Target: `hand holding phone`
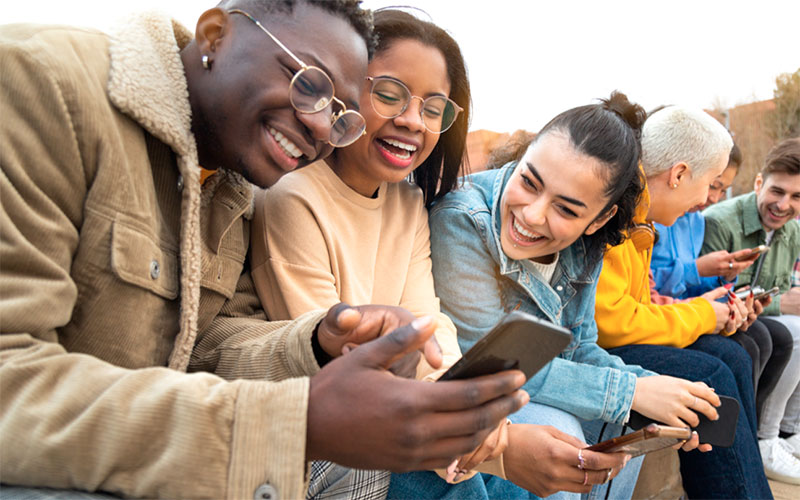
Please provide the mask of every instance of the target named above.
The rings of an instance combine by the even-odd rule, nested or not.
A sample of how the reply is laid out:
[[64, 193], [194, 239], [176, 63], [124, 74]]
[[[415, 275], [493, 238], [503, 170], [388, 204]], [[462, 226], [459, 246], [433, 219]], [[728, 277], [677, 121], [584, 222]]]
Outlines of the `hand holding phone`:
[[[765, 290], [760, 287], [756, 287], [752, 289], [754, 296], [754, 300], [763, 300], [768, 297], [774, 297], [780, 293], [779, 287], [774, 287], [768, 290]], [[749, 294], [751, 290], [746, 288], [745, 290], [736, 291], [735, 295], [741, 300], [745, 300]]]
[[692, 432], [689, 428], [684, 428], [664, 426], [655, 423], [651, 423], [644, 427], [631, 433], [619, 436], [588, 447], [589, 450], [608, 453], [622, 451], [634, 457], [681, 443], [691, 438]]
[[477, 342], [446, 372], [437, 381], [472, 378], [512, 369], [519, 369], [524, 372], [527, 380], [534, 375], [567, 346], [572, 338], [571, 333], [564, 328], [519, 311], [512, 311], [485, 336]]
[[736, 256], [733, 260], [740, 261], [748, 260], [756, 256], [768, 252], [770, 247], [766, 245], [759, 245], [759, 246], [749, 249], [749, 252]]
[[[720, 395], [719, 397], [721, 404], [717, 409], [718, 419], [714, 421], [711, 420], [701, 412], [696, 412], [699, 418], [700, 422], [694, 429], [690, 429], [698, 433], [699, 439], [701, 444], [709, 444], [713, 446], [725, 447], [729, 447], [733, 444], [740, 408], [739, 402], [735, 398]], [[628, 426], [634, 429], [640, 429], [653, 422], [652, 420], [635, 411], [631, 411]]]

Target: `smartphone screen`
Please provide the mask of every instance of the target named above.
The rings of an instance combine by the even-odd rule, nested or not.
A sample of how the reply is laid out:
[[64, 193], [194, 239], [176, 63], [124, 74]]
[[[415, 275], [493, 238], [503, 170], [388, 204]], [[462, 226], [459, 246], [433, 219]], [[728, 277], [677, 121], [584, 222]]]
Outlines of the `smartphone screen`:
[[472, 378], [510, 369], [519, 369], [524, 372], [527, 380], [534, 375], [567, 346], [572, 338], [571, 333], [564, 328], [519, 311], [512, 311], [485, 336], [477, 342], [446, 372], [438, 380], [443, 381], [447, 380]]

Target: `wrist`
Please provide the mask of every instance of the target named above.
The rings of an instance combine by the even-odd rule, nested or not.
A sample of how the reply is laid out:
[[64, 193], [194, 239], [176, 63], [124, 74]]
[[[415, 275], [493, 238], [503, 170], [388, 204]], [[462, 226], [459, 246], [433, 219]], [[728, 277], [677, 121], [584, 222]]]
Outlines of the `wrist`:
[[319, 341], [319, 323], [316, 327], [312, 333], [311, 340], [312, 350], [316, 360], [320, 368], [324, 366], [334, 358], [322, 347]]

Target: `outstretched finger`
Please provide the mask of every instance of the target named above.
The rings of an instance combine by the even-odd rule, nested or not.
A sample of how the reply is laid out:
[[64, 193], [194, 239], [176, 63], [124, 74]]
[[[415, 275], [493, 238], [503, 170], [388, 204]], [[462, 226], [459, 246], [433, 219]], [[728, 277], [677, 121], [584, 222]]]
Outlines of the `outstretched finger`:
[[525, 383], [524, 373], [518, 370], [507, 370], [493, 374], [464, 380], [456, 380], [438, 381], [425, 387], [424, 392], [424, 399], [421, 403], [425, 409], [437, 411], [457, 411], [475, 407], [501, 396], [513, 394]]
[[[485, 430], [491, 433], [510, 414], [515, 412], [530, 400], [526, 391], [517, 390], [509, 394], [503, 394], [485, 403], [471, 405], [459, 410], [444, 410], [440, 407], [432, 407], [430, 411], [435, 412], [428, 417], [424, 431], [427, 437], [433, 439], [455, 436], [469, 436]], [[458, 455], [464, 455], [476, 449], [483, 441], [475, 443], [471, 449], [461, 451]]]
[[374, 368], [387, 368], [394, 362], [407, 354], [419, 349], [431, 338], [435, 330], [435, 319], [430, 316], [423, 316], [406, 325], [396, 329], [388, 334], [366, 343], [351, 353], [351, 355], [358, 355], [363, 360], [365, 365]]

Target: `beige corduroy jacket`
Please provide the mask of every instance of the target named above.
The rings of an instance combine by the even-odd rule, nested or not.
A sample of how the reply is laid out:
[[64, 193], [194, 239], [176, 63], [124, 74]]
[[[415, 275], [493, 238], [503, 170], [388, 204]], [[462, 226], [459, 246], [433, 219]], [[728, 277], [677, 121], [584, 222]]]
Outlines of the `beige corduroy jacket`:
[[106, 491], [133, 497], [249, 498], [266, 487], [280, 498], [303, 498], [305, 494], [305, 439], [309, 376], [319, 370], [310, 346], [310, 335], [324, 312], [312, 312], [292, 322], [266, 322], [248, 273], [242, 271], [248, 244], [252, 197], [251, 186], [235, 174], [218, 173], [201, 186], [186, 83], [178, 50], [191, 40], [191, 33], [166, 18], [148, 15], [134, 18], [113, 37], [83, 29], [20, 25], [0, 27], [0, 202], [0, 403], [0, 476], [4, 483]]

